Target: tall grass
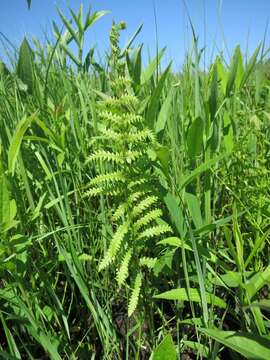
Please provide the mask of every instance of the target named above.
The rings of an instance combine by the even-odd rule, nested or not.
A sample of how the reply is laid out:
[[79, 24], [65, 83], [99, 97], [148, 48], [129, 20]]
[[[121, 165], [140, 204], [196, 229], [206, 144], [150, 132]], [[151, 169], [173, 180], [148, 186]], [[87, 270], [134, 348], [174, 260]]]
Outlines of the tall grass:
[[[248, 61], [244, 62], [240, 46], [236, 48], [228, 66], [220, 53], [206, 71], [201, 70], [202, 53], [193, 29], [193, 47], [187, 55], [181, 73], [174, 73], [170, 64], [163, 68], [159, 66], [165, 51], [160, 49], [146, 67], [142, 67], [142, 47], [135, 47], [134, 40], [142, 30], [140, 26], [123, 50], [119, 48], [118, 41], [123, 23], [111, 33], [111, 50], [103, 63], [97, 61], [93, 47], [85, 51], [84, 33], [107, 12], [84, 13], [82, 5], [77, 13], [70, 12], [73, 24], [59, 11], [64, 31], [53, 25], [55, 40], [44, 45], [35, 40], [31, 44], [25, 39], [21, 45], [15, 65], [12, 69], [0, 61], [0, 305], [0, 356], [6, 359], [147, 359], [205, 358], [210, 359], [270, 359], [269, 236], [270, 203], [269, 199], [270, 71], [265, 44], [259, 45]], [[128, 209], [127, 213], [119, 211], [118, 221], [129, 224], [118, 245], [112, 250], [119, 224], [112, 216], [120, 203]], [[140, 191], [155, 198], [156, 210], [148, 197], [141, 201], [135, 196], [130, 204], [131, 189], [136, 179]], [[111, 178], [105, 178], [114, 168], [129, 179], [122, 188]], [[124, 277], [120, 288], [118, 262], [126, 258]], [[131, 121], [126, 129], [114, 123], [115, 119]], [[127, 244], [134, 250], [132, 257], [126, 255]], [[93, 190], [93, 184], [98, 184], [100, 190]], [[164, 228], [173, 232], [164, 236]], [[133, 125], [133, 117], [141, 124]], [[141, 229], [141, 234], [135, 232], [136, 226]], [[127, 143], [127, 128], [131, 141]]]

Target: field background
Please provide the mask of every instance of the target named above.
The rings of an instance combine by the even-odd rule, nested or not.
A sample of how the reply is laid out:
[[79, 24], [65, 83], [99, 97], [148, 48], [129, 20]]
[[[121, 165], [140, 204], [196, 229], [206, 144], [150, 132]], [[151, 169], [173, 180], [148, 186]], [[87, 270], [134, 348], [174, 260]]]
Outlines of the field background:
[[[102, 10], [90, 10], [82, 6], [55, 10], [58, 20], [51, 25], [51, 34], [46, 41], [25, 37], [16, 49], [1, 30], [0, 98], [0, 356], [4, 359], [243, 359], [270, 359], [270, 293], [269, 236], [270, 200], [269, 196], [270, 126], [270, 70], [267, 25], [259, 43], [244, 52], [238, 44], [232, 49], [226, 46], [226, 36], [222, 37], [223, 48], [214, 45], [206, 50], [186, 7], [187, 43], [180, 69], [173, 57], [160, 44], [157, 30], [155, 43], [143, 48], [144, 30], [139, 22], [131, 32], [127, 23], [118, 18], [103, 35], [109, 46], [99, 49], [89, 41], [88, 32], [100, 26], [108, 14]], [[27, 1], [22, 3], [30, 15], [36, 1]]]

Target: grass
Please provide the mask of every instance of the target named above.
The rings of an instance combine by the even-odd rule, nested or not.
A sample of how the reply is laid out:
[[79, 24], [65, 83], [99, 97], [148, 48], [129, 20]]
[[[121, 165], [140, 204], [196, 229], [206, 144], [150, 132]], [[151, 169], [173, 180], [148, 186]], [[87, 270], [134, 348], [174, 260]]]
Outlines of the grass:
[[114, 24], [110, 36], [111, 50], [102, 63], [97, 62], [93, 48], [84, 56], [84, 34], [107, 12], [85, 13], [82, 6], [77, 14], [72, 11], [73, 24], [59, 11], [63, 26], [63, 32], [54, 25], [55, 41], [44, 46], [36, 40], [30, 45], [26, 38], [20, 46], [18, 58], [9, 53], [15, 64], [9, 68], [0, 62], [0, 305], [0, 356], [5, 359], [152, 359], [270, 359], [270, 300], [269, 229], [270, 203], [269, 198], [270, 70], [265, 43], [260, 45], [245, 63], [240, 48], [236, 47], [229, 64], [225, 63], [222, 54], [218, 55], [206, 72], [201, 70], [201, 54], [194, 31], [193, 48], [187, 55], [181, 73], [174, 73], [169, 63], [164, 69], [159, 65], [165, 50], [160, 50], [146, 67], [142, 67], [142, 47], [134, 47], [134, 40], [142, 30], [140, 26], [124, 49], [119, 49], [118, 40], [126, 24]]

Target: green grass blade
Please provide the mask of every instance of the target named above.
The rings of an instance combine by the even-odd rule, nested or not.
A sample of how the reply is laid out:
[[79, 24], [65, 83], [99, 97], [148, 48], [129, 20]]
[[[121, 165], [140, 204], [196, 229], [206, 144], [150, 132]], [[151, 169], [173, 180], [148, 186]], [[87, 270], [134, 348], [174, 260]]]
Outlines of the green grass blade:
[[[170, 290], [165, 292], [154, 296], [154, 298], [161, 299], [169, 300], [186, 301], [201, 302], [201, 298], [199, 290], [192, 288], [190, 288], [188, 292], [187, 289], [183, 288], [178, 288], [180, 289], [176, 289]], [[218, 297], [213, 294], [207, 293], [205, 293], [208, 305], [209, 304], [211, 304], [219, 307], [225, 309], [227, 306], [225, 301]]]
[[216, 329], [199, 329], [199, 331], [220, 343], [228, 347], [244, 356], [248, 359], [253, 360], [268, 360], [270, 357], [270, 340], [265, 337], [259, 336], [244, 332], [228, 331], [224, 331]]
[[8, 168], [11, 173], [14, 174], [16, 162], [19, 154], [21, 144], [25, 133], [35, 117], [35, 114], [31, 115], [33, 116], [28, 117], [24, 116], [18, 124], [12, 137], [8, 153]]

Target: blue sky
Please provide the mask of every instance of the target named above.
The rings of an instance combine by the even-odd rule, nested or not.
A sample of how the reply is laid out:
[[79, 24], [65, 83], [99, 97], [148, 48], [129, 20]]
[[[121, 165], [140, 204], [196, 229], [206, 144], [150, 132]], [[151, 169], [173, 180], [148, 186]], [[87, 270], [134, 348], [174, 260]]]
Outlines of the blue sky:
[[[112, 20], [125, 20], [128, 27], [122, 37], [123, 44], [142, 22], [144, 25], [142, 31], [138, 38], [138, 42], [144, 42], [145, 60], [149, 54], [154, 55], [156, 47], [155, 12], [157, 21], [158, 43], [159, 48], [167, 45], [166, 60], [173, 59], [175, 68], [181, 67], [185, 53], [191, 43], [191, 34], [187, 14], [189, 13], [200, 40], [200, 46], [206, 45], [206, 62], [210, 60], [214, 50], [225, 50], [225, 39], [230, 54], [238, 43], [245, 53], [248, 43], [248, 53], [252, 52], [263, 38], [270, 11], [270, 0], [186, 0], [186, 7], [183, 0], [94, 0], [90, 1], [70, 0], [32, 0], [32, 7], [30, 11], [27, 9], [26, 0], [1, 0], [0, 21], [0, 30], [15, 46], [19, 45], [25, 35], [29, 37], [35, 36], [42, 40], [45, 33], [51, 37], [51, 24], [53, 20], [60, 24], [56, 8], [56, 4], [67, 14], [68, 5], [74, 10], [78, 9], [82, 1], [86, 10], [90, 3], [93, 10], [111, 10], [110, 14], [104, 17], [88, 31], [86, 48], [96, 45], [101, 54], [108, 46], [108, 35]], [[0, 59], [5, 57], [3, 47], [0, 43]], [[270, 37], [267, 33], [266, 45], [270, 46]]]

